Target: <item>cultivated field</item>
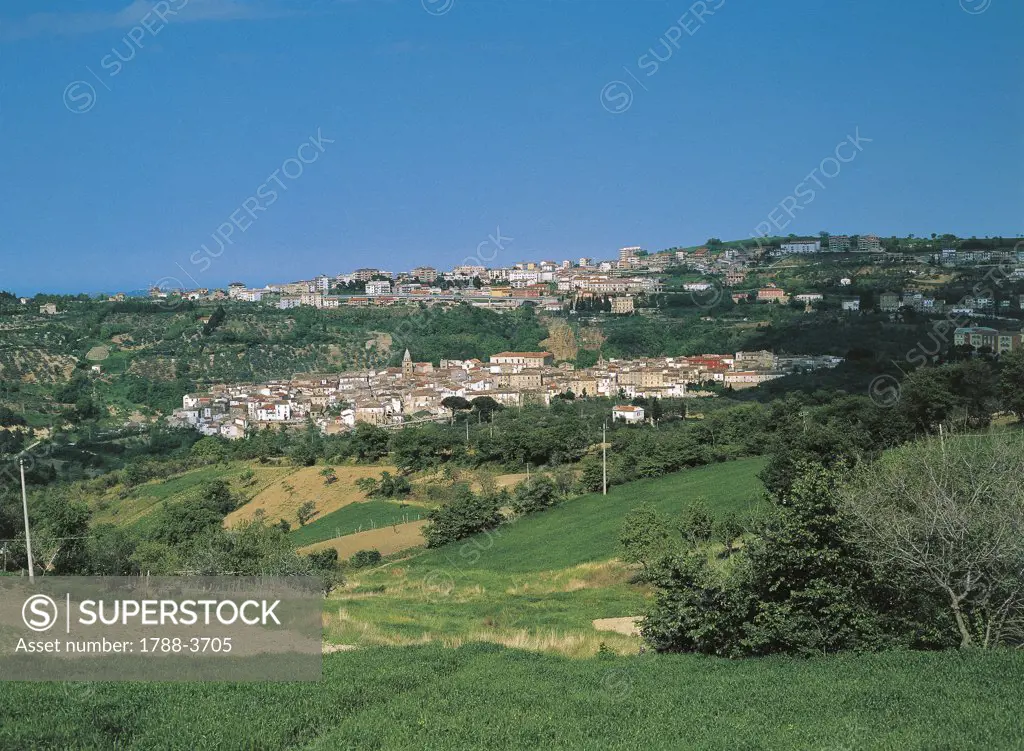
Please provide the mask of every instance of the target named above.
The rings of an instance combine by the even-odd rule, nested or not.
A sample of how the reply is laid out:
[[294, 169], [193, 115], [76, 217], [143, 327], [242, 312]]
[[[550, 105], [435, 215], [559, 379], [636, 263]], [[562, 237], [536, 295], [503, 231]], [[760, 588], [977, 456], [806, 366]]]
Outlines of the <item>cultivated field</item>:
[[366, 531], [371, 531], [400, 524], [426, 519], [430, 508], [418, 502], [412, 502], [374, 499], [352, 503], [333, 512], [322, 516], [304, 526], [292, 531], [289, 537], [295, 546], [307, 546], [334, 538]]
[[339, 559], [347, 559], [360, 550], [376, 549], [383, 555], [389, 555], [426, 544], [421, 532], [427, 521], [422, 520], [397, 524], [359, 533], [351, 534], [299, 548], [301, 554], [326, 549], [335, 549], [338, 553]]
[[272, 522], [282, 518], [297, 527], [296, 511], [304, 503], [311, 500], [316, 506], [317, 516], [324, 516], [354, 502], [364, 500], [365, 494], [355, 486], [356, 480], [367, 477], [378, 478], [383, 471], [396, 472], [395, 468], [390, 466], [335, 466], [337, 481], [327, 486], [320, 473], [324, 467], [302, 467], [280, 477], [266, 487], [247, 503], [229, 514], [225, 519], [225, 526], [232, 527], [240, 521], [253, 519], [258, 511], [262, 510], [266, 519]]

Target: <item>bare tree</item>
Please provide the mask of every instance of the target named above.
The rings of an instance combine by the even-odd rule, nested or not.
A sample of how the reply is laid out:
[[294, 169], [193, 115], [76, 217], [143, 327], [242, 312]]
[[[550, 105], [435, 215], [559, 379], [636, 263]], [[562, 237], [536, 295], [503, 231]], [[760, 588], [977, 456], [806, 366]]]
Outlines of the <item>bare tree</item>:
[[858, 522], [856, 526], [878, 572], [909, 592], [927, 591], [943, 598], [955, 623], [962, 648], [1024, 644], [1024, 435], [993, 432], [985, 435], [942, 437], [906, 446], [884, 455], [878, 462], [861, 470], [857, 479], [842, 492], [842, 506]]

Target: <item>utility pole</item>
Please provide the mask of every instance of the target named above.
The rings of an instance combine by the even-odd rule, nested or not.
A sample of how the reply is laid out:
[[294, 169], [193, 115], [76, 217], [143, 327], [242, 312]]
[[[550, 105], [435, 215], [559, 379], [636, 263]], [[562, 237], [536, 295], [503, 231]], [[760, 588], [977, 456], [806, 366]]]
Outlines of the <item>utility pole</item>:
[[24, 518], [28, 571], [30, 583], [34, 583], [33, 559], [30, 538], [29, 521], [27, 503], [27, 496], [25, 480], [24, 463], [24, 458], [19, 458]]
[[605, 420], [602, 427], [602, 471], [603, 475], [602, 482], [602, 494], [607, 496], [607, 453], [606, 430], [607, 424]]
[[468, 449], [470, 445], [470, 422], [471, 416], [467, 414], [466, 429], [466, 443]]

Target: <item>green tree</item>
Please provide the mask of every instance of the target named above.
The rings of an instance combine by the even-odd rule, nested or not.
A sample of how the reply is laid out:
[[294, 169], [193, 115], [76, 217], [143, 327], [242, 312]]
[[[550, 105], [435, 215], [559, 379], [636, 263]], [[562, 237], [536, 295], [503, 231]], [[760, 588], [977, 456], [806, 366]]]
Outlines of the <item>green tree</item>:
[[922, 367], [910, 374], [903, 382], [900, 398], [900, 409], [920, 433], [929, 433], [937, 431], [939, 426], [948, 422], [954, 412], [957, 402], [956, 397], [950, 387], [946, 371], [940, 368]]
[[621, 558], [625, 563], [638, 564], [642, 567], [643, 578], [647, 578], [652, 568], [673, 549], [667, 521], [651, 504], [643, 504], [632, 509], [625, 515], [619, 537], [619, 543], [621, 550]]
[[235, 501], [226, 482], [219, 480], [204, 483], [191, 491], [185, 499], [172, 502], [165, 502], [158, 513], [155, 526], [150, 535], [151, 540], [176, 547], [180, 547], [206, 536], [212, 531], [220, 528], [224, 518], [235, 506]]
[[698, 499], [685, 510], [679, 524], [679, 530], [683, 539], [689, 546], [694, 547], [707, 543], [711, 539], [714, 527], [714, 521], [707, 507], [705, 499]]
[[490, 396], [481, 396], [472, 400], [471, 405], [471, 409], [479, 414], [483, 421], [488, 422], [491, 420], [493, 414], [499, 411], [504, 407]]
[[430, 512], [428, 524], [424, 528], [423, 533], [429, 547], [438, 547], [496, 527], [503, 521], [496, 497], [475, 494], [464, 484], [455, 487], [453, 498], [448, 503]]
[[368, 550], [360, 550], [350, 557], [349, 562], [355, 568], [361, 568], [376, 565], [382, 560], [382, 555], [378, 550], [374, 549]]
[[656, 396], [651, 402], [649, 410], [649, 415], [653, 423], [657, 424], [661, 419], [664, 413], [660, 400]]
[[355, 482], [356, 487], [364, 493], [368, 498], [376, 495], [378, 491], [378, 483], [377, 479], [370, 477], [360, 477]]
[[853, 541], [849, 519], [838, 512], [836, 489], [841, 473], [815, 465], [804, 465], [788, 493], [776, 498], [774, 510], [765, 517], [741, 556], [733, 556], [733, 564], [723, 569], [713, 568], [699, 552], [675, 557], [653, 573], [652, 579], [657, 589], [655, 603], [641, 630], [646, 640], [658, 651], [692, 651], [729, 656], [764, 655], [777, 653], [819, 655], [850, 649], [874, 649], [894, 641], [899, 635], [907, 642], [918, 629], [909, 626], [900, 634], [893, 615], [905, 604], [889, 589], [879, 584], [866, 562], [866, 553]]
[[166, 543], [148, 540], [143, 540], [138, 543], [130, 557], [130, 563], [134, 572], [141, 574], [164, 575], [171, 575], [180, 573], [182, 569], [182, 564], [178, 549]]
[[367, 423], [359, 423], [353, 432], [352, 447], [359, 461], [375, 462], [388, 454], [389, 435], [386, 430]]
[[555, 505], [559, 502], [559, 496], [553, 480], [545, 474], [538, 474], [516, 486], [512, 500], [512, 506], [517, 514], [527, 514], [542, 511]]
[[300, 505], [296, 512], [296, 516], [300, 526], [305, 526], [316, 514], [316, 507], [314, 501], [306, 501]]
[[731, 557], [734, 550], [734, 542], [743, 535], [745, 531], [745, 527], [735, 512], [731, 512], [715, 525], [715, 537], [725, 545], [727, 557]]
[[224, 444], [220, 439], [210, 436], [206, 436], [197, 441], [190, 449], [190, 456], [198, 460], [203, 463], [215, 463], [224, 460], [228, 453], [227, 449]]

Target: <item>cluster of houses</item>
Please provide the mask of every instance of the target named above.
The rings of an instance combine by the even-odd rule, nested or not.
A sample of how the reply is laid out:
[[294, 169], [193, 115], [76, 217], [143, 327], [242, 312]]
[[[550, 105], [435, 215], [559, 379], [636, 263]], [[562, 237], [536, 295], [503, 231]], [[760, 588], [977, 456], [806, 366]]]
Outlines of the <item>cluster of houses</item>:
[[[392, 427], [450, 418], [451, 412], [444, 402], [450, 397], [460, 397], [470, 402], [486, 396], [506, 408], [549, 403], [560, 396], [619, 398], [623, 400], [698, 396], [710, 393], [700, 387], [710, 382], [737, 389], [749, 388], [798, 370], [835, 367], [842, 359], [828, 356], [783, 358], [766, 351], [632, 360], [601, 360], [593, 368], [577, 369], [569, 364], [556, 365], [550, 352], [503, 352], [491, 356], [487, 364], [479, 360], [441, 360], [439, 364], [414, 361], [407, 350], [401, 366], [331, 374], [309, 374], [262, 384], [229, 384], [214, 386], [206, 393], [185, 395], [181, 409], [175, 410], [170, 420], [176, 424], [192, 426], [206, 435], [219, 435], [230, 439], [241, 438], [249, 431], [277, 425], [303, 425], [312, 419], [326, 434], [351, 430], [358, 422]], [[630, 422], [644, 421], [644, 410], [627, 405], [616, 408], [615, 417]]]

